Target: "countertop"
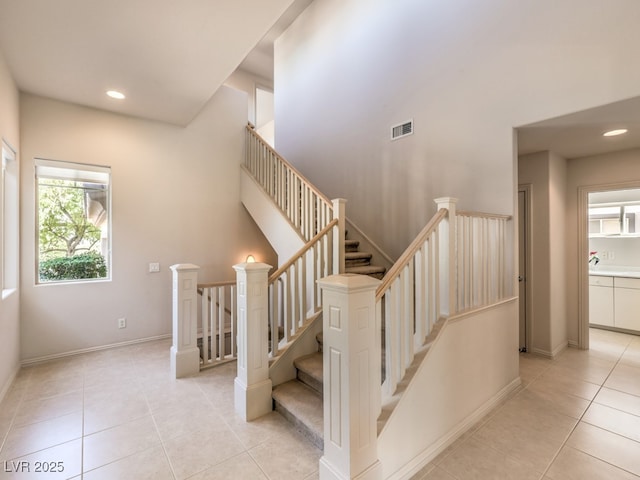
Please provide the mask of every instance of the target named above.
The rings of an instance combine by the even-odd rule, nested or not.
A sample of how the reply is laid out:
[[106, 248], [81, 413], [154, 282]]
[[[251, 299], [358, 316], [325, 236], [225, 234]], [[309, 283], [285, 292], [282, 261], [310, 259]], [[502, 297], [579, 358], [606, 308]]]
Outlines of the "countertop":
[[618, 277], [635, 278], [640, 278], [640, 267], [616, 266], [602, 265], [603, 266], [598, 266], [589, 269], [589, 275], [600, 276]]

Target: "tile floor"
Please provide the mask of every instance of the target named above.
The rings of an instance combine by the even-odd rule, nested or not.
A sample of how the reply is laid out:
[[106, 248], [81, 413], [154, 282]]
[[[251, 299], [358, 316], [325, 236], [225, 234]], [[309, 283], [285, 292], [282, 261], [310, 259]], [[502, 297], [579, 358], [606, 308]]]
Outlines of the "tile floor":
[[[275, 412], [251, 423], [245, 423], [234, 414], [233, 385], [236, 368], [235, 362], [204, 371], [196, 377], [172, 381], [169, 375], [169, 340], [153, 342], [72, 357], [22, 369], [0, 408], [0, 479], [59, 479], [112, 480], [131, 479], [168, 480], [189, 478], [195, 480], [264, 479], [317, 479], [318, 464], [322, 453], [292, 428], [288, 422]], [[63, 472], [35, 473], [36, 467], [44, 465], [56, 469], [61, 461]], [[31, 472], [14, 472], [28, 466]]]
[[[23, 369], [0, 407], [0, 479], [157, 479], [318, 479], [318, 461], [322, 453], [291, 428], [276, 412], [250, 423], [244, 423], [233, 412], [234, 363], [205, 371], [196, 377], [178, 380], [169, 379], [168, 341], [159, 341], [63, 359]], [[640, 338], [592, 329], [590, 352], [568, 349], [554, 361], [522, 353], [520, 369], [523, 386], [413, 478], [417, 480], [516, 479], [640, 479]], [[61, 467], [64, 472], [35, 473], [36, 466]], [[21, 468], [29, 468], [31, 472], [14, 472]]]
[[521, 387], [506, 401], [493, 411], [413, 478], [413, 480], [517, 479], [548, 480], [627, 480], [640, 478], [640, 337], [601, 330], [591, 329], [589, 351], [566, 349], [557, 359], [551, 360], [528, 354], [520, 354]]

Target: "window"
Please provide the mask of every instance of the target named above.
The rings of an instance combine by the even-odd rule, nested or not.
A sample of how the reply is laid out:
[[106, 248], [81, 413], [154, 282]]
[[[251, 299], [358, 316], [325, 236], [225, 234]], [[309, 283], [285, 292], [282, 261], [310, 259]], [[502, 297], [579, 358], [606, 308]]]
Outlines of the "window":
[[0, 202], [0, 264], [1, 286], [3, 294], [17, 288], [18, 268], [18, 170], [15, 151], [3, 141], [2, 146], [2, 170]]
[[40, 159], [36, 159], [37, 211], [37, 273], [38, 283], [73, 281], [81, 281], [110, 278], [110, 168], [106, 167]]

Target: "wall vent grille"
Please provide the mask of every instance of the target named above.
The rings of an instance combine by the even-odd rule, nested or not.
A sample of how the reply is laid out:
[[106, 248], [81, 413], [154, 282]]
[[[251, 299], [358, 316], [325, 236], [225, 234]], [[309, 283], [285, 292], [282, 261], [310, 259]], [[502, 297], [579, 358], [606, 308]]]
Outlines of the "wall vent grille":
[[414, 128], [413, 119], [407, 121], [397, 125], [391, 127], [391, 139], [394, 140], [413, 134]]

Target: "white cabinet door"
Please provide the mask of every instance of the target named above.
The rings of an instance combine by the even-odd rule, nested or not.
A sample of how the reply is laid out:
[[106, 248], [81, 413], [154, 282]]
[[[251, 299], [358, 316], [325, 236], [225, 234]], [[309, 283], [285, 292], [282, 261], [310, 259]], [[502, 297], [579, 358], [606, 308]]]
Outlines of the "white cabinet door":
[[609, 326], [614, 327], [614, 289], [609, 286], [590, 285], [589, 290], [589, 320], [590, 324]]
[[625, 329], [640, 331], [640, 289], [621, 288], [615, 287], [615, 327]]

